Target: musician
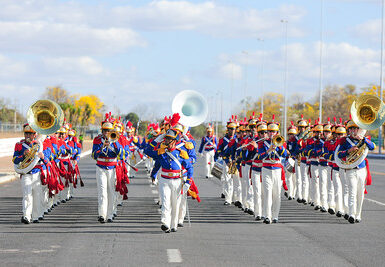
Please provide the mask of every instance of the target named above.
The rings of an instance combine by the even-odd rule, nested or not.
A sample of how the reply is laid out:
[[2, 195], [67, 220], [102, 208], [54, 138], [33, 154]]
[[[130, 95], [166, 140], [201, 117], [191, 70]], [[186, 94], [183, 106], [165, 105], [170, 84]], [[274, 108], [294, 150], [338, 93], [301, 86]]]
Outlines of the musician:
[[[36, 166], [26, 174], [21, 174], [22, 195], [23, 193], [22, 205], [23, 215], [20, 221], [25, 224], [29, 224], [30, 222], [37, 223], [44, 217], [41, 210], [42, 196], [41, 174], [45, 169], [45, 164], [49, 162], [50, 155], [48, 150], [44, 150], [36, 155], [40, 158], [40, 159]], [[13, 163], [18, 164], [22, 162], [31, 150], [34, 144], [38, 142], [36, 139], [36, 133], [28, 123], [23, 125], [24, 138], [20, 142], [16, 143], [13, 158]]]
[[281, 158], [285, 158], [287, 155], [287, 151], [283, 145], [277, 146], [273, 143], [273, 139], [279, 132], [279, 123], [274, 122], [274, 114], [273, 116], [273, 120], [269, 123], [267, 128], [269, 139], [264, 141], [262, 147], [258, 150], [259, 156], [258, 158], [263, 161], [261, 176], [262, 176], [263, 198], [263, 217], [265, 217], [264, 223], [268, 224], [272, 223], [278, 223], [278, 217], [280, 209], [281, 195], [281, 188], [282, 184], [285, 190], [287, 189], [283, 167], [281, 163]]
[[243, 188], [243, 183], [242, 175], [245, 171], [245, 162], [243, 154], [242, 146], [244, 146], [248, 138], [247, 133], [245, 126], [246, 126], [244, 121], [240, 121], [238, 126], [236, 130], [237, 133], [232, 140], [231, 139], [228, 145], [228, 153], [232, 161], [235, 162], [238, 172], [231, 174], [232, 179], [233, 183], [233, 195], [232, 200], [234, 203], [234, 205], [242, 209], [243, 211], [248, 212], [249, 208], [248, 204], [246, 203], [247, 199], [247, 194], [246, 187]]
[[[161, 197], [162, 205], [161, 224], [162, 222], [161, 229], [166, 233], [175, 232], [177, 231], [179, 215], [179, 207], [181, 199], [181, 192], [186, 195], [190, 186], [193, 173], [193, 169], [188, 154], [185, 150], [175, 147], [178, 140], [178, 135], [177, 130], [169, 129], [166, 133], [163, 141], [157, 147], [147, 146], [146, 153], [159, 162], [162, 168], [161, 177], [159, 181], [159, 190]], [[187, 171], [187, 180], [184, 182], [182, 178], [182, 167]]]
[[335, 150], [342, 138], [346, 136], [346, 129], [342, 123], [341, 119], [340, 124], [336, 125], [335, 130], [335, 140], [334, 145], [330, 146], [329, 151], [330, 158], [332, 162], [332, 171], [331, 178], [333, 182], [334, 191], [335, 207], [336, 216], [338, 217], [342, 217], [345, 213], [344, 203], [343, 196], [344, 185], [342, 183], [340, 174], [342, 171], [342, 169], [340, 173], [340, 168], [339, 167], [336, 163], [334, 156], [335, 156]]
[[249, 153], [247, 158], [252, 161], [251, 177], [251, 181], [253, 189], [254, 203], [254, 213], [256, 222], [262, 220], [262, 195], [261, 178], [262, 160], [258, 158], [258, 152], [262, 147], [264, 141], [268, 138], [267, 131], [267, 124], [260, 119], [260, 120], [253, 129], [257, 129], [257, 136], [254, 136], [252, 140], [249, 143], [247, 147]]
[[[140, 139], [136, 136], [135, 135], [135, 128], [133, 127], [131, 122], [129, 120], [126, 125], [126, 129], [128, 144], [130, 152], [130, 154], [129, 159], [127, 159], [130, 163], [132, 165], [136, 165], [136, 160], [138, 154], [141, 159], [143, 156], [139, 151], [140, 143]], [[129, 178], [133, 178], [134, 176], [134, 172], [130, 169], [132, 168], [127, 168]]]
[[118, 157], [123, 157], [123, 148], [118, 141], [111, 143], [108, 139], [107, 135], [114, 127], [112, 119], [107, 113], [105, 119], [101, 124], [102, 133], [95, 138], [93, 142], [92, 157], [97, 161], [96, 174], [98, 193], [98, 215], [99, 213], [98, 221], [101, 223], [109, 222], [113, 222], [113, 217], [115, 198], [116, 166]]
[[211, 172], [212, 168], [214, 164], [214, 158], [215, 152], [217, 148], [217, 140], [216, 135], [215, 137], [213, 133], [213, 129], [210, 124], [206, 129], [206, 133], [207, 133], [205, 137], [202, 137], [201, 144], [198, 152], [201, 154], [203, 153], [203, 157], [205, 158], [205, 162], [206, 178], [212, 177]]
[[[346, 180], [348, 184], [349, 192], [349, 197], [348, 204], [349, 208], [348, 212], [349, 216], [348, 221], [353, 224], [353, 223], [361, 221], [361, 214], [363, 201], [364, 199], [365, 185], [371, 185], [371, 178], [367, 160], [366, 157], [358, 166], [352, 169], [345, 169]], [[375, 146], [368, 138], [364, 136], [365, 132], [361, 133], [359, 128], [355, 123], [351, 120], [347, 123], [348, 135], [346, 138], [341, 138], [340, 145], [337, 156], [341, 159], [345, 160], [347, 156], [354, 152], [358, 151], [362, 145], [366, 145], [369, 150], [374, 150]]]
[[330, 182], [328, 178], [330, 178], [330, 174], [328, 166], [328, 161], [326, 155], [327, 148], [325, 147], [325, 143], [331, 139], [332, 137], [331, 129], [330, 118], [328, 118], [328, 122], [323, 125], [323, 129], [322, 136], [320, 139], [321, 146], [315, 151], [315, 155], [319, 157], [319, 167], [318, 165], [319, 173], [319, 181], [320, 203], [320, 212], [327, 212], [329, 208], [328, 203], [328, 190]]
[[69, 126], [65, 123], [58, 131], [58, 142], [60, 151], [59, 160], [58, 165], [59, 163], [59, 170], [60, 174], [65, 180], [65, 185], [64, 189], [60, 193], [59, 197], [62, 203], [70, 200], [71, 194], [71, 185], [73, 182], [73, 178], [74, 172], [70, 161], [71, 157], [74, 152], [73, 147], [68, 145], [68, 132]]
[[306, 141], [308, 132], [307, 130], [308, 124], [307, 120], [303, 119], [303, 115], [301, 115], [301, 119], [297, 121], [297, 126], [299, 133], [297, 137], [298, 139], [298, 157], [300, 161], [299, 166], [296, 170], [297, 176], [296, 174], [297, 182], [297, 202], [300, 203], [307, 204], [309, 193], [309, 182], [308, 173], [307, 158], [304, 152], [306, 145]]
[[252, 162], [248, 155], [249, 152], [247, 148], [248, 143], [255, 139], [257, 136], [257, 127], [256, 129], [257, 120], [251, 117], [248, 122], [244, 119], [246, 133], [243, 138], [242, 142], [239, 146], [244, 146], [241, 151], [242, 163], [242, 175], [241, 179], [242, 183], [242, 201], [244, 208], [244, 212], [251, 215], [255, 215], [254, 210], [254, 195], [251, 178]]
[[230, 120], [227, 124], [227, 131], [224, 137], [220, 139], [218, 144], [218, 148], [215, 154], [214, 159], [216, 162], [220, 157], [224, 162], [223, 166], [222, 183], [222, 188], [223, 192], [221, 197], [225, 198], [224, 205], [230, 205], [232, 201], [233, 193], [233, 181], [230, 173], [229, 175], [230, 158], [228, 152], [228, 144], [234, 137], [235, 132], [237, 127], [235, 123]]
[[326, 139], [324, 145], [323, 150], [323, 156], [327, 161], [327, 196], [328, 212], [333, 215], [335, 214], [335, 191], [333, 181], [333, 162], [331, 158], [331, 156], [332, 156], [330, 151], [334, 152], [336, 140], [336, 120], [334, 124], [335, 125], [331, 125], [329, 123], [325, 125], [324, 126], [324, 132], [328, 132], [327, 131], [330, 125], [330, 132], [331, 132], [330, 137]]
[[[298, 164], [296, 160], [296, 159], [298, 152], [298, 144], [297, 133], [298, 135], [297, 129], [292, 122], [291, 126], [289, 127], [287, 132], [288, 134], [287, 148], [289, 153], [289, 156], [293, 159], [295, 163], [294, 168], [298, 169]], [[297, 184], [296, 173], [284, 170], [286, 171], [286, 177], [288, 189], [287, 194], [288, 200], [290, 200], [295, 199], [297, 188]]]

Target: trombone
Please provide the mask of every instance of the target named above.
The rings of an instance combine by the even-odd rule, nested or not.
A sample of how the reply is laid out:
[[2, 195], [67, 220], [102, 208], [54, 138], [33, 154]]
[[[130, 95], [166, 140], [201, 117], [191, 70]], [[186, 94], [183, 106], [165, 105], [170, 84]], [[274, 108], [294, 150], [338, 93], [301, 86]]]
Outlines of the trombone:
[[276, 134], [272, 139], [271, 145], [271, 149], [275, 149], [273, 151], [269, 153], [269, 159], [272, 160], [274, 159], [272, 157], [275, 153], [275, 155], [279, 156], [275, 150], [276, 147], [284, 146], [283, 145], [285, 141], [285, 139], [282, 135]]

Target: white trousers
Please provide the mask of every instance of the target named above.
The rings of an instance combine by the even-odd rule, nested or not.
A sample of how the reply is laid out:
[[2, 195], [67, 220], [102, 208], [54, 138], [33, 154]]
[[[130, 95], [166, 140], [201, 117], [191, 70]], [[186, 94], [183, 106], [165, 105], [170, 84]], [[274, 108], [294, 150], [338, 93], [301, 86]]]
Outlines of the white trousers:
[[310, 187], [309, 192], [310, 190], [310, 196], [311, 202], [313, 202], [315, 206], [320, 206], [320, 200], [319, 181], [319, 167], [314, 165], [311, 165], [310, 167], [311, 173], [311, 177], [309, 177], [310, 183]]
[[253, 210], [254, 210], [254, 195], [250, 177], [251, 165], [246, 164], [242, 169], [242, 175], [243, 177], [241, 178], [242, 184], [242, 200], [243, 208], [247, 208]]
[[328, 177], [330, 181], [330, 176], [328, 176], [328, 169], [331, 169], [327, 166], [323, 166], [319, 165], [319, 185], [320, 199], [320, 203], [321, 207], [324, 207], [327, 211], [328, 209]]
[[116, 179], [116, 169], [104, 169], [96, 166], [96, 175], [98, 194], [98, 211], [99, 215], [105, 219], [112, 219], [114, 210], [115, 199], [116, 195], [115, 189]]
[[252, 178], [252, 182], [254, 201], [254, 209], [255, 217], [260, 216], [258, 217], [262, 217], [262, 195], [261, 176], [261, 172], [254, 171], [253, 170], [251, 174]]
[[346, 179], [349, 186], [349, 198], [348, 202], [349, 210], [349, 215], [356, 219], [361, 219], [362, 203], [363, 205], [365, 187], [365, 183], [367, 175], [367, 171], [365, 167], [360, 169], [356, 169], [346, 170], [345, 175], [346, 173]]
[[181, 197], [180, 207], [179, 208], [178, 223], [183, 224], [185, 216], [186, 216], [187, 206], [187, 192], [186, 194], [182, 194]]
[[287, 183], [288, 191], [288, 196], [294, 198], [296, 194], [296, 174], [285, 170], [285, 175]]
[[328, 205], [331, 209], [335, 210], [335, 195], [334, 184], [333, 179], [335, 178], [331, 176], [334, 175], [334, 170], [333, 172], [332, 167], [328, 166], [327, 172], [328, 186], [327, 191], [328, 189]]
[[211, 171], [213, 167], [215, 162], [214, 163], [214, 159], [215, 151], [213, 150], [209, 151], [203, 151], [203, 155], [205, 159], [205, 168], [206, 176], [208, 177], [212, 177], [211, 172]]
[[349, 187], [348, 183], [346, 179], [346, 175], [345, 170], [340, 168], [339, 173], [340, 171], [340, 176], [342, 187], [343, 204], [343, 208], [342, 212], [345, 214], [348, 214], [349, 210], [348, 206], [349, 192]]
[[177, 227], [179, 216], [179, 209], [181, 198], [182, 180], [178, 178], [176, 179], [168, 179], [161, 177], [159, 181], [159, 188], [161, 197], [162, 205], [161, 223], [169, 228], [173, 228], [177, 229]]
[[296, 195], [297, 199], [303, 199], [302, 194], [302, 183], [301, 170], [300, 165], [296, 159], [295, 166], [295, 172], [296, 190]]
[[233, 182], [232, 175], [228, 173], [229, 169], [227, 165], [224, 164], [223, 169], [222, 182], [223, 188], [223, 192], [225, 196], [225, 201], [229, 203], [233, 202], [232, 201], [233, 195]]
[[341, 182], [340, 175], [340, 171], [336, 170], [333, 169], [332, 174], [333, 183], [334, 187], [335, 199], [335, 211], [337, 212], [344, 213], [343, 198], [343, 186]]
[[233, 199], [232, 197], [233, 202], [240, 201], [242, 204], [242, 190], [243, 186], [242, 183], [243, 178], [240, 178], [239, 174], [237, 173], [232, 175], [233, 185]]
[[30, 220], [37, 220], [41, 215], [42, 190], [40, 178], [40, 172], [33, 174], [23, 174], [21, 178], [21, 184], [23, 197], [22, 202], [23, 216]]
[[302, 199], [303, 199], [308, 202], [309, 202], [309, 184], [308, 169], [308, 165], [305, 163], [301, 162], [300, 165], [300, 171], [302, 179]]
[[278, 219], [280, 209], [281, 199], [281, 188], [282, 184], [281, 175], [281, 169], [272, 169], [262, 168], [262, 173], [263, 199], [263, 217], [271, 219]]

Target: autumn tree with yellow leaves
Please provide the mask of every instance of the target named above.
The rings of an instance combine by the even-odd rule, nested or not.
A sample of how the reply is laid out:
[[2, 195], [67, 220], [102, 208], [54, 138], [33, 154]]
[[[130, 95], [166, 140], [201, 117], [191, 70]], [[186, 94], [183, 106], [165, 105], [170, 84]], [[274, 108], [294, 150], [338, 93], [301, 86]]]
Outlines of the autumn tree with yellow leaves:
[[93, 95], [88, 95], [84, 96], [78, 95], [70, 95], [67, 90], [59, 86], [53, 87], [47, 87], [43, 97], [54, 101], [58, 103], [61, 107], [65, 115], [67, 121], [73, 125], [86, 126], [86, 125], [99, 123], [101, 121], [103, 112], [104, 105], [102, 101], [97, 96]]

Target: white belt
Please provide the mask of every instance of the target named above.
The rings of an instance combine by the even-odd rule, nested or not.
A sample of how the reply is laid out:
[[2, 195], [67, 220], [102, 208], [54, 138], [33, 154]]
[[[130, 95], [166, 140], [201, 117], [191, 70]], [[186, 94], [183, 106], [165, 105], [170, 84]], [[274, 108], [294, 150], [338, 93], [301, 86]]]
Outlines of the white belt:
[[105, 158], [99, 158], [96, 160], [103, 162], [113, 162], [117, 161], [116, 158], [109, 159]]
[[180, 178], [180, 172], [176, 173], [172, 172], [166, 172], [162, 171], [161, 174], [163, 176], [171, 178]]

